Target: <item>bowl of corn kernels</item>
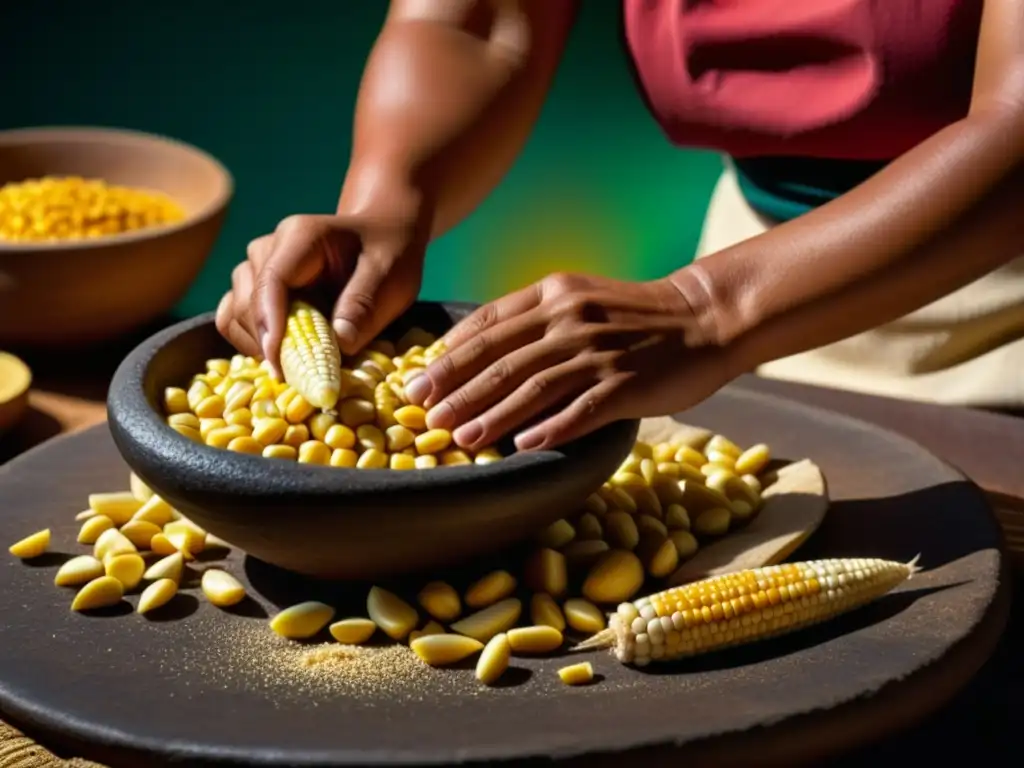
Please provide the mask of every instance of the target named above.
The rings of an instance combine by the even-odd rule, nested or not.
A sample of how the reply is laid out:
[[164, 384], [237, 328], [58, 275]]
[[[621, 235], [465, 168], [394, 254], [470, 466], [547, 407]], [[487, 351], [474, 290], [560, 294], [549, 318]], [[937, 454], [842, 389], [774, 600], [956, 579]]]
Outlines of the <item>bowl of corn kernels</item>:
[[37, 128], [0, 131], [0, 345], [52, 345], [105, 340], [138, 329], [166, 313], [182, 298], [204, 264], [219, 233], [233, 193], [233, 177], [217, 160], [195, 147], [167, 138], [126, 130], [102, 128]]
[[115, 373], [108, 396], [109, 423], [114, 441], [129, 467], [145, 484], [197, 526], [265, 562], [316, 578], [368, 579], [451, 565], [519, 542], [577, 507], [610, 476], [632, 449], [638, 429], [637, 420], [615, 422], [556, 450], [517, 453], [510, 440], [472, 452], [461, 449], [447, 431], [426, 428], [424, 411], [406, 399], [403, 386], [443, 352], [437, 337], [472, 309], [471, 305], [418, 302], [357, 356], [342, 355], [325, 316], [309, 305], [295, 302], [281, 352], [282, 380], [277, 379], [263, 360], [237, 354], [217, 331], [211, 314], [190, 319], [156, 334], [129, 354]]

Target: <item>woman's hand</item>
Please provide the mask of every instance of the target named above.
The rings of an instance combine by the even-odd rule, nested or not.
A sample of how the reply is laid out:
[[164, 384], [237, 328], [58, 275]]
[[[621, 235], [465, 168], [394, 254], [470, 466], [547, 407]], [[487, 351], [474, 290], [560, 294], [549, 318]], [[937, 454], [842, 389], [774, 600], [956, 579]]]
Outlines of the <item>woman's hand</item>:
[[220, 332], [243, 353], [264, 356], [277, 368], [290, 292], [304, 289], [326, 294], [335, 301], [331, 320], [343, 352], [351, 354], [359, 350], [412, 304], [420, 289], [428, 225], [421, 226], [422, 216], [389, 214], [385, 215], [298, 215], [285, 218], [272, 233], [253, 240], [246, 249], [248, 258], [234, 269], [231, 290], [222, 298], [215, 319]]
[[407, 386], [407, 397], [429, 408], [428, 426], [453, 430], [456, 443], [470, 450], [485, 446], [542, 415], [541, 421], [515, 436], [519, 450], [548, 449], [581, 436], [615, 420], [671, 413], [701, 401], [731, 379], [722, 348], [701, 343], [704, 335], [688, 301], [671, 280], [634, 283], [593, 276], [557, 274], [478, 309], [444, 336], [447, 352]]

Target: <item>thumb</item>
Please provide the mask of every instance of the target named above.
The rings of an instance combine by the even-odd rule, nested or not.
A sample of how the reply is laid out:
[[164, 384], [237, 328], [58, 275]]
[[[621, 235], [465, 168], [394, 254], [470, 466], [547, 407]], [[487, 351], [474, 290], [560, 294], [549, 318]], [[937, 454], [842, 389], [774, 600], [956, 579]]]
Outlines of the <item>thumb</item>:
[[409, 260], [379, 254], [371, 255], [364, 252], [359, 258], [354, 271], [335, 305], [333, 316], [333, 327], [338, 338], [341, 350], [346, 354], [354, 354], [375, 338], [394, 320], [412, 304], [419, 290], [419, 276], [409, 265]]
[[325, 270], [327, 255], [324, 248], [325, 227], [315, 216], [294, 216], [283, 220], [275, 232], [273, 244], [269, 254], [256, 277], [254, 292], [254, 303], [257, 338], [264, 356], [276, 373], [280, 376], [280, 346], [284, 335], [290, 290], [308, 286], [315, 282]]

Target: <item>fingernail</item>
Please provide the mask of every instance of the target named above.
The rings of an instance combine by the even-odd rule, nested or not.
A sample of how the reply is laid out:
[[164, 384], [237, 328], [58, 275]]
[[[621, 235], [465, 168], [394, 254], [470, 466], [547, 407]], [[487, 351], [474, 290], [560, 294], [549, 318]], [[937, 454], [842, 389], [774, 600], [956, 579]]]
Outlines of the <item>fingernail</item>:
[[454, 409], [448, 403], [444, 402], [433, 408], [428, 412], [426, 421], [429, 429], [450, 429], [455, 425], [456, 415]]
[[269, 358], [269, 354], [268, 343], [269, 332], [263, 329], [260, 334], [260, 344], [261, 350], [264, 356]]
[[353, 345], [356, 341], [358, 332], [354, 324], [347, 320], [342, 318], [336, 318], [333, 323], [333, 328], [340, 342], [344, 345]]
[[432, 390], [432, 384], [430, 378], [424, 374], [420, 374], [412, 379], [405, 387], [405, 393], [407, 398], [412, 402], [418, 404], [422, 404], [430, 394]]
[[474, 421], [460, 427], [453, 435], [456, 442], [461, 446], [470, 446], [474, 444], [479, 440], [483, 433], [483, 427], [479, 422]]
[[514, 440], [517, 449], [523, 451], [528, 451], [538, 447], [542, 444], [544, 440], [543, 435], [537, 432], [528, 432], [518, 434]]

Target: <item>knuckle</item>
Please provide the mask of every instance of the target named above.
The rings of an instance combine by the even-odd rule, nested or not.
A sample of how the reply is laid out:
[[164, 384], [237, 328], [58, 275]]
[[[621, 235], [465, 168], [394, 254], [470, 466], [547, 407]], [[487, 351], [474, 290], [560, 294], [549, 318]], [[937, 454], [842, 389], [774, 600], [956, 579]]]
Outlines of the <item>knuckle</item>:
[[469, 331], [475, 333], [480, 333], [494, 323], [496, 319], [496, 310], [493, 304], [487, 304], [482, 307], [468, 319]]
[[467, 358], [470, 360], [478, 360], [486, 356], [490, 345], [487, 337], [483, 334], [476, 334], [470, 338], [467, 344]]
[[435, 364], [439, 370], [435, 380], [435, 384], [453, 379], [456, 373], [456, 364], [451, 353], [440, 357]]
[[530, 378], [526, 384], [526, 395], [531, 399], [542, 399], [547, 395], [551, 388], [552, 383], [548, 377], [544, 375], [538, 374]]
[[346, 293], [345, 299], [349, 311], [353, 311], [360, 316], [364, 316], [371, 315], [374, 311], [376, 302], [374, 296], [364, 291], [354, 291]]
[[276, 227], [275, 232], [283, 237], [293, 237], [309, 230], [311, 222], [311, 218], [307, 215], [301, 214], [292, 214], [282, 219]]
[[463, 388], [452, 393], [446, 400], [459, 419], [470, 413], [471, 407], [470, 397], [466, 390]]
[[555, 272], [544, 278], [542, 282], [542, 293], [545, 299], [555, 299], [572, 293], [579, 287], [579, 282], [578, 277], [570, 273], [562, 272]]
[[509, 381], [511, 377], [511, 370], [506, 359], [502, 358], [490, 365], [488, 369], [486, 378], [490, 387], [495, 388], [501, 387]]

